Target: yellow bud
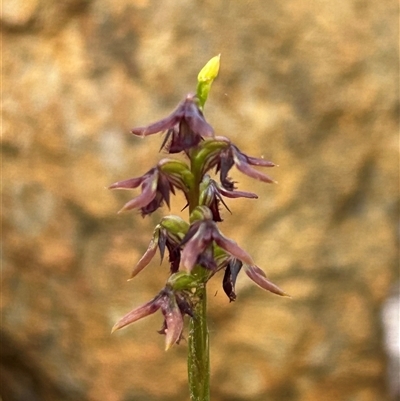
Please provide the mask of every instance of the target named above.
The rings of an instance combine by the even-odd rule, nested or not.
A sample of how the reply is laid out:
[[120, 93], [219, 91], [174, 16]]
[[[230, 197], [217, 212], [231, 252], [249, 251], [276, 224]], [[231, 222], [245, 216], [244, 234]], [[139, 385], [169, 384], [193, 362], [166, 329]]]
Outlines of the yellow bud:
[[202, 111], [206, 102], [212, 83], [217, 76], [219, 71], [220, 61], [220, 54], [219, 54], [208, 61], [204, 67], [201, 70], [198, 75], [197, 91], [196, 92], [199, 103], [199, 107]]
[[220, 54], [210, 59], [206, 64], [201, 70], [198, 75], [198, 82], [206, 82], [214, 80], [217, 76], [219, 71], [220, 61]]

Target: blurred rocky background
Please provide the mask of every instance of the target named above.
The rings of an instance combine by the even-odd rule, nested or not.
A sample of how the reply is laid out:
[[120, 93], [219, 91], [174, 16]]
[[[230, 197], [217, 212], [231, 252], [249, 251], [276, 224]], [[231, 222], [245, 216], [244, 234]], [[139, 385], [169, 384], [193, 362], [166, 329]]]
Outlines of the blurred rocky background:
[[[388, 337], [387, 328], [398, 320], [398, 300], [390, 298], [398, 285], [398, 105], [397, 2], [372, 0], [251, 1], [197, 0], [9, 0], [2, 4], [2, 129], [2, 212], [3, 226], [0, 389], [3, 401], [188, 401], [185, 341], [165, 353], [164, 338], [156, 333], [163, 321], [158, 314], [111, 336], [111, 327], [120, 316], [153, 297], [165, 283], [169, 265], [156, 260], [132, 282], [126, 282], [131, 270], [147, 246], [154, 226], [167, 209], [144, 219], [136, 212], [115, 214], [134, 193], [106, 191], [111, 182], [143, 174], [165, 155], [158, 153], [162, 138], [157, 135], [143, 140], [130, 136], [129, 128], [153, 122], [172, 111], [185, 94], [195, 89], [197, 73], [209, 58], [221, 52], [222, 68], [205, 109], [206, 117], [220, 135], [228, 136], [247, 154], [272, 160], [280, 166], [268, 171], [280, 184], [268, 185], [251, 181], [235, 170], [232, 174], [240, 189], [258, 192], [260, 199], [227, 202], [234, 215], [224, 212], [222, 231], [248, 250], [272, 280], [291, 294], [293, 299], [283, 299], [256, 288], [244, 274], [237, 283], [238, 300], [230, 305], [221, 288], [222, 275], [215, 278], [209, 292], [213, 401], [390, 401], [398, 398], [397, 360], [389, 357]], [[172, 212], [179, 213], [183, 198], [173, 198]], [[391, 313], [382, 313], [389, 299], [393, 299]]]

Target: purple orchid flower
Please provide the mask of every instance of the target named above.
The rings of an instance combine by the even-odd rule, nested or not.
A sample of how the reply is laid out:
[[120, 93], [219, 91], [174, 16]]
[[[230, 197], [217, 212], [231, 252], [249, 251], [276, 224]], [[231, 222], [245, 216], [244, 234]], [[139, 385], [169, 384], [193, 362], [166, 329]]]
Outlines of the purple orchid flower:
[[[141, 186], [142, 193], [138, 196], [125, 204], [119, 212], [134, 209], [140, 209], [143, 216], [150, 214], [162, 206], [164, 200], [169, 208], [170, 206], [170, 193], [175, 194], [174, 186], [181, 189], [186, 195], [187, 187], [179, 171], [187, 170], [186, 164], [175, 160], [163, 159], [157, 165], [142, 176], [129, 179], [112, 184], [108, 189], [133, 189]], [[168, 170], [171, 164], [177, 172], [173, 173]]]
[[226, 189], [231, 191], [235, 189], [234, 183], [228, 176], [230, 169], [234, 166], [245, 175], [267, 183], [274, 183], [275, 181], [270, 177], [256, 170], [251, 166], [272, 167], [276, 166], [273, 162], [263, 159], [249, 156], [241, 152], [227, 137], [218, 136], [213, 139], [204, 142], [202, 148], [199, 152], [202, 156], [203, 160], [202, 167], [202, 172], [204, 173], [216, 165], [216, 171], [220, 173], [220, 179], [222, 186]]
[[217, 182], [209, 177], [209, 175], [205, 175], [202, 184], [205, 188], [201, 190], [200, 200], [200, 204], [204, 205], [209, 207], [212, 213], [214, 221], [219, 222], [223, 221], [221, 217], [219, 207], [221, 202], [227, 210], [231, 213], [230, 209], [226, 204], [222, 197], [222, 196], [230, 198], [237, 198], [242, 197], [246, 198], [257, 199], [258, 197], [255, 193], [233, 190], [228, 190], [221, 185]]
[[112, 332], [120, 329], [126, 327], [126, 326], [154, 313], [160, 309], [164, 317], [163, 325], [159, 333], [166, 335], [166, 351], [174, 344], [179, 342], [181, 338], [183, 329], [183, 316], [186, 314], [193, 316], [192, 308], [190, 302], [183, 292], [175, 292], [167, 285], [157, 296], [150, 301], [132, 310], [118, 321], [113, 327]]
[[162, 219], [160, 223], [156, 227], [154, 231], [153, 236], [146, 251], [133, 270], [130, 277], [131, 280], [148, 265], [153, 258], [158, 248], [160, 252], [162, 262], [165, 252], [165, 248], [169, 250], [170, 274], [176, 273], [179, 269], [181, 254], [181, 248], [180, 244], [189, 226], [187, 223], [178, 216], [167, 216]]
[[245, 263], [249, 265], [253, 265], [254, 261], [248, 253], [238, 246], [236, 242], [224, 236], [219, 230], [216, 223], [212, 219], [212, 212], [207, 206], [200, 206], [196, 209], [204, 216], [204, 219], [196, 221], [191, 225], [187, 233], [181, 242], [181, 246], [184, 246], [181, 256], [181, 262], [186, 270], [191, 272], [193, 268], [200, 259], [206, 257], [207, 260], [212, 259], [212, 246], [214, 243], [224, 250], [224, 251]]
[[223, 279], [223, 287], [224, 291], [231, 301], [234, 301], [236, 298], [235, 287], [236, 280], [239, 273], [242, 267], [249, 278], [255, 283], [263, 289], [271, 292], [281, 296], [285, 296], [290, 297], [289, 295], [276, 285], [269, 280], [266, 276], [265, 272], [256, 265], [244, 265], [240, 260], [230, 257], [226, 265], [225, 271]]
[[214, 135], [214, 130], [206, 121], [202, 112], [199, 107], [196, 95], [189, 93], [186, 97], [169, 116], [159, 121], [144, 127], [133, 128], [131, 132], [135, 135], [142, 137], [166, 131], [167, 135], [161, 147], [162, 148], [166, 147], [169, 153], [177, 153], [183, 150], [185, 151], [198, 145], [203, 138], [212, 138]]
[[275, 164], [269, 161], [259, 158], [248, 156], [240, 151], [236, 146], [231, 143], [228, 147], [220, 153], [217, 163], [217, 172], [220, 171], [220, 179], [223, 187], [229, 190], [234, 190], [234, 183], [228, 177], [228, 172], [234, 164], [238, 170], [250, 177], [268, 183], [274, 183], [275, 181], [270, 177], [258, 171], [251, 166], [273, 167]]

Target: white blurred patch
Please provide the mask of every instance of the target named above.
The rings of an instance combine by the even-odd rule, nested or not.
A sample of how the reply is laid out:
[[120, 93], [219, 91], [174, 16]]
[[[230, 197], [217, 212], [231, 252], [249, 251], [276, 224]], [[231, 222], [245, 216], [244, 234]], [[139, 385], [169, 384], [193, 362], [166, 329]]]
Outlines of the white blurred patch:
[[105, 130], [100, 134], [99, 139], [100, 149], [102, 161], [106, 164], [107, 168], [113, 171], [123, 171], [124, 168], [126, 168], [126, 161], [124, 157], [124, 146], [126, 146], [124, 140], [124, 134], [118, 129], [108, 129], [110, 130]]
[[384, 335], [385, 347], [388, 357], [388, 374], [389, 388], [394, 400], [399, 399], [400, 395], [400, 283], [396, 283], [393, 291], [385, 303], [382, 310], [382, 319], [384, 330]]

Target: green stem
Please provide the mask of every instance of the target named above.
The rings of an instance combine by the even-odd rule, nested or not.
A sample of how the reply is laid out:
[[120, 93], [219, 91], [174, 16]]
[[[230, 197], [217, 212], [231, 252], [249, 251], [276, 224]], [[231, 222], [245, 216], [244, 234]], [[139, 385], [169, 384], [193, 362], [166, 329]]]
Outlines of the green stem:
[[[188, 374], [190, 397], [191, 401], [210, 401], [210, 368], [209, 345], [209, 336], [207, 322], [207, 298], [206, 285], [208, 278], [208, 273], [202, 266], [196, 266], [191, 273], [197, 277], [198, 285], [195, 291], [197, 302], [194, 308], [194, 317], [190, 319], [188, 346]], [[194, 185], [189, 196], [189, 214], [199, 205], [201, 175], [192, 163], [191, 168], [194, 179]]]
[[192, 401], [210, 401], [210, 374], [209, 351], [209, 336], [207, 324], [207, 304], [206, 283], [201, 283], [196, 290], [196, 294], [199, 299], [194, 311], [195, 317], [190, 320], [190, 324], [188, 344], [189, 351], [188, 358], [188, 370], [190, 397]]

